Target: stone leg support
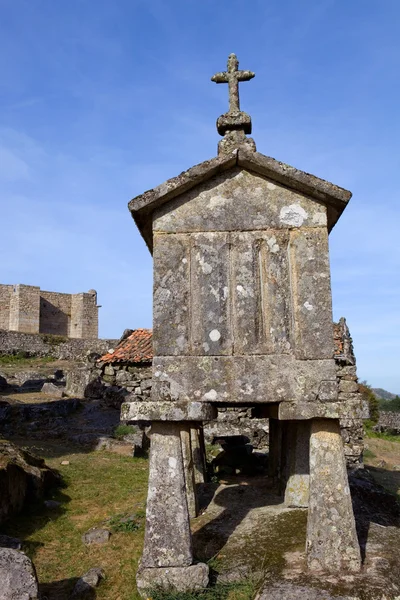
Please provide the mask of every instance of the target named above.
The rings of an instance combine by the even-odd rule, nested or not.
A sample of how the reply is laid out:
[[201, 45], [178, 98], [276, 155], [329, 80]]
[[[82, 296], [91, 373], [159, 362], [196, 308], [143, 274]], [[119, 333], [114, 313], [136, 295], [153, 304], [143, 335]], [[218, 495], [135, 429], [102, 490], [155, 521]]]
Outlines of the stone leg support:
[[284, 455], [285, 472], [284, 476], [285, 486], [284, 500], [286, 505], [290, 507], [308, 507], [309, 497], [309, 459], [310, 421], [290, 421], [285, 423], [286, 432], [285, 439]]
[[307, 530], [307, 560], [309, 569], [316, 572], [321, 571], [330, 572], [349, 571], [356, 572], [360, 570], [361, 560], [350, 494], [339, 421], [335, 419], [314, 419], [311, 423], [310, 450], [310, 493]]
[[201, 424], [196, 424], [191, 426], [191, 435], [192, 453], [194, 466], [195, 482], [197, 484], [204, 483], [206, 479], [206, 464], [205, 447], [203, 427]]
[[192, 428], [190, 423], [184, 424], [183, 425], [180, 433], [181, 437], [182, 450], [186, 492], [188, 508], [190, 518], [196, 517], [198, 513], [197, 501], [195, 485], [195, 477], [191, 437], [191, 430]]
[[278, 481], [280, 477], [281, 471], [282, 440], [282, 422], [276, 419], [270, 418], [269, 421], [269, 451], [268, 474], [274, 481]]
[[146, 527], [143, 553], [136, 580], [140, 593], [145, 597], [147, 591], [159, 587], [173, 587], [180, 590], [198, 589], [208, 584], [208, 566], [203, 564], [193, 565], [192, 545], [182, 452], [181, 431], [187, 426], [181, 422], [153, 422], [151, 432], [151, 438], [148, 493], [146, 513]]

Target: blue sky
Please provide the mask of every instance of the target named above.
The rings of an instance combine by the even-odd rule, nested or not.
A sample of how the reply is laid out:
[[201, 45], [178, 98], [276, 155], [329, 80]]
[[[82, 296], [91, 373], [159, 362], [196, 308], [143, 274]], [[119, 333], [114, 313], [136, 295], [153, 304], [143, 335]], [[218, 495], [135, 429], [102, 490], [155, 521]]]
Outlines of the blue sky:
[[0, 187], [2, 256], [0, 282], [35, 284], [46, 290], [78, 292], [96, 288], [100, 305], [100, 336], [117, 338], [126, 327], [151, 327], [152, 260], [126, 208], [129, 199], [215, 154], [218, 138], [214, 120], [227, 109], [227, 89], [209, 82], [214, 72], [224, 70], [228, 54], [236, 51], [242, 68], [256, 71], [256, 79], [241, 85], [241, 107], [253, 116], [253, 135], [259, 151], [352, 190], [353, 199], [330, 236], [334, 317], [346, 316], [354, 340], [360, 379], [400, 394], [399, 230], [400, 204], [398, 195], [400, 76], [400, 3], [396, 0], [381, 1], [312, 0], [248, 0], [95, 0], [0, 0]]

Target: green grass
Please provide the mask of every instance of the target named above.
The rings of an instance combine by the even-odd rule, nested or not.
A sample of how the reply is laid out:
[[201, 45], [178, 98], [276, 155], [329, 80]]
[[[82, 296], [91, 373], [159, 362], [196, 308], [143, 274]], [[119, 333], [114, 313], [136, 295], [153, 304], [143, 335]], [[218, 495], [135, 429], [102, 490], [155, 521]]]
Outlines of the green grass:
[[370, 438], [379, 439], [387, 441], [400, 443], [400, 436], [398, 435], [394, 435], [385, 433], [381, 433], [375, 432], [368, 428], [365, 428], [365, 436], [366, 438]]
[[18, 353], [9, 355], [4, 354], [0, 355], [0, 365], [13, 366], [29, 366], [34, 363], [35, 367], [39, 362], [44, 364], [56, 361], [55, 357], [49, 356], [43, 357], [39, 359], [36, 357], [28, 357], [27, 353], [19, 352]]
[[120, 424], [115, 428], [113, 433], [113, 437], [117, 439], [123, 439], [125, 436], [136, 432], [138, 428], [132, 425]]
[[[255, 596], [258, 587], [256, 583], [250, 580], [225, 584], [217, 584], [214, 586], [200, 591], [186, 592], [167, 591], [159, 589], [152, 590], [148, 592], [148, 599], [151, 600], [253, 600]], [[133, 596], [131, 600], [137, 600]]]
[[364, 449], [363, 455], [364, 459], [371, 459], [376, 458], [376, 454], [369, 449]]
[[[1, 532], [23, 539], [23, 548], [34, 561], [43, 594], [51, 600], [67, 600], [76, 579], [94, 565], [104, 569], [106, 577], [96, 592], [96, 600], [118, 599], [123, 600], [139, 600], [136, 590], [135, 575], [142, 548], [144, 529], [143, 513], [146, 501], [148, 464], [146, 459], [127, 457], [106, 452], [92, 452], [94, 453], [64, 454], [55, 458], [45, 456], [47, 464], [61, 471], [65, 484], [63, 488], [55, 491], [51, 497], [61, 503], [60, 509], [47, 510], [42, 504], [34, 506], [7, 523]], [[107, 544], [96, 546], [84, 546], [81, 537], [88, 529], [99, 526], [108, 528], [114, 532]], [[136, 515], [131, 524], [128, 520], [124, 526], [122, 515]], [[68, 460], [70, 465], [60, 465], [62, 460]]]

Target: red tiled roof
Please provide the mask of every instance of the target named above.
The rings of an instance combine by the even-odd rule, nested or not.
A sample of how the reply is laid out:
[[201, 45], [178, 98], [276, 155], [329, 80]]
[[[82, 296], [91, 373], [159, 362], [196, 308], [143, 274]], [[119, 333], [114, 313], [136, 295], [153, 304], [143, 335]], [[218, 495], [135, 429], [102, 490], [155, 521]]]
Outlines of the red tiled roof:
[[106, 354], [99, 359], [100, 362], [105, 363], [114, 363], [121, 362], [138, 363], [151, 362], [153, 358], [152, 343], [152, 330], [148, 329], [136, 329], [127, 337], [118, 343], [114, 351]]

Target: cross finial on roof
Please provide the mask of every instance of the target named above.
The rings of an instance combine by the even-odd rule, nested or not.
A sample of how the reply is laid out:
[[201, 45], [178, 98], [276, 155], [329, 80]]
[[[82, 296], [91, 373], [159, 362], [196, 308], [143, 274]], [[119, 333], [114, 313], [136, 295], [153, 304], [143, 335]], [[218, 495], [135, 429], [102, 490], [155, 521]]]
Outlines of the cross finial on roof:
[[251, 133], [251, 118], [247, 113], [240, 111], [239, 90], [239, 82], [251, 80], [256, 75], [251, 71], [238, 69], [239, 62], [235, 54], [230, 54], [228, 58], [227, 67], [227, 71], [217, 73], [210, 79], [216, 83], [228, 83], [229, 87], [229, 108], [228, 112], [220, 116], [217, 121], [217, 127], [218, 133], [225, 138], [219, 142], [218, 147], [219, 153], [230, 153], [236, 148], [243, 144], [255, 151], [255, 145], [254, 140], [245, 136]]
[[247, 70], [238, 70], [239, 62], [236, 55], [232, 53], [229, 55], [227, 65], [227, 71], [217, 73], [210, 79], [214, 82], [219, 83], [229, 83], [229, 113], [236, 113], [240, 111], [239, 90], [239, 82], [251, 80], [255, 75], [255, 73]]

